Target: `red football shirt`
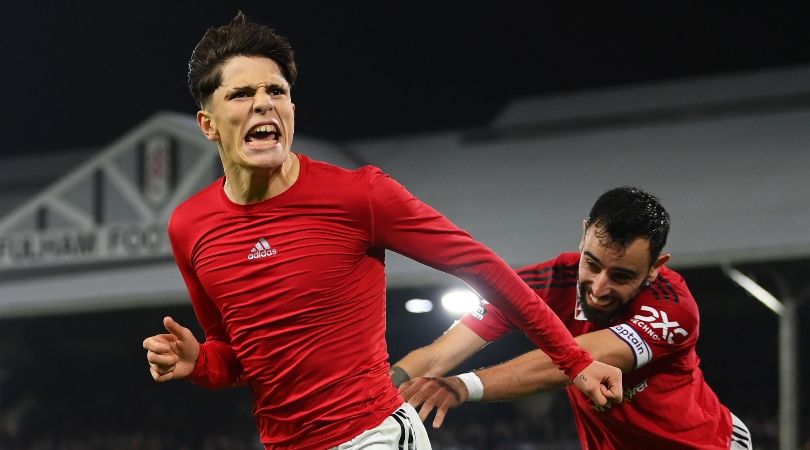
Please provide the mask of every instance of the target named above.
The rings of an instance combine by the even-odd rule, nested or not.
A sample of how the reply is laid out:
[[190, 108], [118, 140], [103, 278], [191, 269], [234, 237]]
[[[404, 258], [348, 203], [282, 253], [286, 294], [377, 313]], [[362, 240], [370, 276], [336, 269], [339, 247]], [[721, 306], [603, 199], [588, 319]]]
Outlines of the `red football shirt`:
[[[704, 380], [695, 348], [699, 332], [699, 315], [697, 305], [681, 275], [664, 266], [654, 282], [644, 288], [610, 329], [629, 345], [635, 356], [635, 369], [623, 375], [624, 401], [609, 408], [597, 407], [577, 389], [569, 386], [567, 390], [572, 405], [583, 450], [655, 449], [660, 450], [679, 449], [728, 450], [731, 431], [730, 413]], [[577, 305], [577, 273], [580, 254], [567, 252], [553, 260], [519, 269], [518, 274], [558, 315], [575, 336], [606, 328], [585, 320]], [[462, 322], [486, 340], [493, 341], [515, 328], [494, 305], [484, 303], [477, 311], [464, 317]]]
[[207, 336], [191, 378], [193, 382], [212, 388], [248, 383], [254, 395], [254, 409], [261, 440], [268, 449], [321, 449], [337, 445], [380, 423], [403, 402], [391, 383], [385, 337], [385, 293], [384, 248], [392, 250], [430, 266], [459, 276], [498, 306], [572, 377], [592, 361], [554, 314], [500, 258], [374, 166], [351, 171], [299, 155], [300, 176], [286, 192], [264, 201], [248, 205], [236, 205], [225, 196], [222, 178], [177, 207], [170, 220], [169, 232], [176, 261], [187, 286], [196, 315]]

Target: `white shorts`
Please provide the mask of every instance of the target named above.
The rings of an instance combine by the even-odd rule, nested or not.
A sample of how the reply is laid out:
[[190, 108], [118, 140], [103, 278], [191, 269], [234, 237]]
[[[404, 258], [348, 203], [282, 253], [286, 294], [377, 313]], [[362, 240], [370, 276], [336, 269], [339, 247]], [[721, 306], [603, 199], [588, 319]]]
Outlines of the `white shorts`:
[[351, 440], [329, 450], [432, 450], [426, 430], [414, 408], [409, 403], [404, 403], [379, 425], [362, 433]]
[[730, 450], [752, 450], [753, 448], [751, 436], [749, 431], [745, 424], [737, 417], [732, 412], [731, 416], [732, 420], [732, 432], [731, 437]]

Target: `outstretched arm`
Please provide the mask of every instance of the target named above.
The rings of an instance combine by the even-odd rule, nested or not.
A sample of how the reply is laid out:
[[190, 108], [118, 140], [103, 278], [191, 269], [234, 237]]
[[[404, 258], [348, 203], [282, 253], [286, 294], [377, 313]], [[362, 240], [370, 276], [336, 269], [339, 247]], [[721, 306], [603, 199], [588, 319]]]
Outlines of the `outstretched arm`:
[[[541, 392], [563, 388], [571, 382], [565, 374], [556, 367], [548, 356], [541, 351], [535, 350], [502, 364], [476, 371], [474, 372], [481, 380], [484, 387], [483, 401], [508, 400], [523, 397]], [[587, 350], [599, 361], [616, 367], [625, 372], [632, 370], [634, 362], [633, 352], [628, 345], [608, 329], [580, 335], [576, 339], [580, 345]]]
[[369, 203], [371, 230], [371, 242], [374, 247], [387, 248], [427, 265], [457, 276], [497, 307], [560, 367], [572, 379], [578, 388], [600, 405], [621, 399], [621, 372], [617, 369], [595, 361], [588, 353], [577, 345], [570, 333], [554, 313], [521, 279], [504, 261], [488, 248], [474, 239], [439, 213], [416, 198], [396, 182], [380, 173], [370, 181]]
[[485, 346], [487, 342], [461, 322], [457, 322], [451, 328], [429, 345], [414, 350], [391, 367], [392, 382], [398, 387], [412, 378], [423, 376], [442, 376]]
[[[567, 386], [571, 381], [552, 361], [546, 354], [539, 350], [535, 350], [502, 364], [473, 372], [480, 380], [480, 385], [476, 388], [474, 382], [472, 386], [480, 400], [489, 401], [514, 399]], [[407, 402], [419, 408], [420, 416], [424, 421], [434, 408], [437, 412], [432, 426], [440, 427], [448, 410], [468, 400], [470, 396], [469, 379], [466, 383], [457, 376], [444, 378], [422, 378], [402, 387], [401, 392]], [[635, 362], [634, 355], [630, 347], [610, 330], [606, 329], [582, 335], [576, 338], [577, 342], [597, 359], [626, 371], [633, 370]]]

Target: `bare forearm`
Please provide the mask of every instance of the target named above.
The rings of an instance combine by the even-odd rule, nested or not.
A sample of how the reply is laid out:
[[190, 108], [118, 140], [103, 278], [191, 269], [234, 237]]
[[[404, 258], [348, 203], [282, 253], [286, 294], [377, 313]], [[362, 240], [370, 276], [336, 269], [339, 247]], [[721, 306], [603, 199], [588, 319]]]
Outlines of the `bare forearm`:
[[399, 368], [407, 374], [410, 379], [422, 376], [442, 376], [454, 368], [470, 356], [485, 346], [487, 343], [462, 323], [457, 323], [430, 345], [413, 350], [393, 366]]
[[422, 376], [439, 376], [443, 375], [454, 368], [459, 363], [449, 355], [445, 355], [440, 352], [434, 351], [429, 347], [422, 347], [411, 352], [393, 366], [398, 367], [402, 370], [407, 373], [410, 378]]
[[425, 374], [430, 367], [431, 362], [430, 353], [423, 347], [412, 351], [396, 363], [393, 367], [397, 367], [407, 373], [410, 378], [421, 376]]
[[[540, 392], [564, 388], [570, 381], [566, 375], [553, 364], [550, 358], [541, 351], [535, 350], [502, 364], [475, 372], [482, 381], [484, 386], [483, 400], [507, 400], [530, 395]], [[601, 330], [576, 337], [576, 341], [585, 349], [591, 353], [596, 360], [615, 366], [625, 372], [633, 370], [635, 358], [629, 346], [623, 341], [618, 338], [609, 330]]]
[[480, 378], [484, 386], [483, 401], [510, 400], [535, 394], [541, 392], [563, 388], [571, 382], [563, 371], [559, 370], [553, 363], [549, 357], [541, 351], [536, 350], [499, 365], [476, 371], [476, 375]]

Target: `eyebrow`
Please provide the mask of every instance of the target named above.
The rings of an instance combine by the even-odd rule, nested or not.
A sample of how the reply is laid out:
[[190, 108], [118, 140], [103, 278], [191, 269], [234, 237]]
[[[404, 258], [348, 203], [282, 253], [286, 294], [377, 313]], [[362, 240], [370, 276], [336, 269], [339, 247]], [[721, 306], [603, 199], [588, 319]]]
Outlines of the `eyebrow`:
[[235, 86], [231, 86], [223, 84], [219, 86], [226, 89], [226, 90], [233, 91], [239, 91], [256, 90], [257, 88], [256, 86], [248, 85]]
[[[232, 90], [258, 90], [258, 85], [248, 84], [240, 85], [236, 86], [232, 86], [222, 83], [218, 86], [220, 87]], [[286, 82], [281, 80], [270, 80], [264, 82], [266, 87], [280, 87], [285, 89], [289, 88]]]
[[[611, 269], [616, 272], [620, 272], [632, 277], [639, 275], [637, 271], [630, 269], [620, 267]], [[582, 252], [584, 254], [593, 260], [597, 262], [601, 266], [605, 266], [594, 254], [586, 250]]]

